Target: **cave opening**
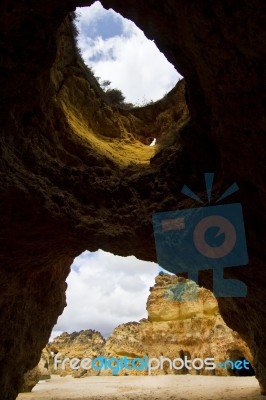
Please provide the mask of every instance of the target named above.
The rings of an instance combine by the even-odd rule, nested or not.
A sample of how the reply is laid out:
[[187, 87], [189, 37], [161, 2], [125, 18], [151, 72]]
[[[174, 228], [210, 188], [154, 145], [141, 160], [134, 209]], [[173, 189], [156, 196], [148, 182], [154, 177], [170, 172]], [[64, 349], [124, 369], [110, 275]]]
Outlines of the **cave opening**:
[[68, 286], [66, 292], [67, 306], [54, 327], [50, 339], [50, 341], [64, 332], [68, 332], [70, 334], [84, 330], [92, 329], [100, 332], [106, 339], [118, 325], [132, 321], [138, 321], [146, 316], [146, 301], [149, 294], [149, 288], [154, 285], [154, 280], [158, 273], [158, 265], [152, 262], [147, 262], [140, 260], [133, 256], [125, 257], [118, 256], [101, 250], [94, 252], [85, 251], [74, 260], [67, 281]]
[[[255, 372], [252, 366], [245, 358], [246, 357], [237, 357], [239, 358], [235, 361], [240, 361], [242, 366], [242, 368], [241, 369], [233, 368], [229, 368], [229, 372], [230, 376], [247, 377], [255, 376]], [[242, 365], [246, 365], [245, 367]]]
[[[228, 368], [230, 376], [246, 377], [251, 376], [255, 376], [255, 372], [251, 364], [246, 358], [242, 352], [234, 350], [232, 350], [229, 355], [230, 360], [234, 363], [234, 366], [228, 365], [229, 368]], [[236, 362], [239, 361], [239, 367], [236, 367]]]
[[[191, 360], [191, 355], [189, 351], [180, 350], [180, 357], [184, 362], [186, 357], [187, 360]], [[188, 374], [189, 372], [188, 368], [184, 365], [184, 367], [180, 370], [181, 374]]]
[[106, 10], [98, 0], [89, 7], [78, 7], [75, 12], [75, 24], [77, 31], [77, 44], [85, 64], [91, 69], [103, 90], [113, 102], [119, 105], [134, 106], [144, 106], [160, 99], [173, 89], [177, 83], [182, 77], [157, 47], [153, 40], [149, 40], [142, 31], [131, 21], [123, 17], [112, 9]]
[[[243, 368], [237, 372], [240, 374], [237, 376], [246, 377], [251, 376], [255, 376], [255, 372], [251, 364], [249, 362], [246, 370], [246, 368]], [[248, 362], [247, 361], [244, 357], [240, 357], [239, 360], [243, 363], [244, 361]]]

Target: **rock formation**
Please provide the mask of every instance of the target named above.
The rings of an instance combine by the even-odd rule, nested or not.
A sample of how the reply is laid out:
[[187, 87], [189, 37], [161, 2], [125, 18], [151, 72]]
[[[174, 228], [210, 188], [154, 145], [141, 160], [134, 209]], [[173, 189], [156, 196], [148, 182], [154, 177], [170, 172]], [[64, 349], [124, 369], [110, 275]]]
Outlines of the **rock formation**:
[[[209, 290], [200, 287], [197, 301], [187, 302], [176, 301], [173, 294], [177, 286], [185, 282], [189, 285], [191, 281], [176, 276], [165, 274], [156, 277], [155, 286], [151, 288], [147, 304], [148, 319], [143, 319], [139, 323], [133, 322], [118, 326], [106, 341], [105, 350], [105, 355], [109, 357], [117, 357], [128, 356], [129, 358], [149, 356], [149, 358], [162, 356], [171, 359], [180, 358], [184, 359], [185, 354], [189, 359], [213, 357], [216, 363], [223, 363], [234, 355], [238, 357], [243, 357], [252, 363], [252, 356], [246, 344], [237, 333], [231, 330], [224, 322], [219, 312], [217, 300]], [[152, 374], [170, 373], [181, 374], [179, 373], [227, 375], [233, 372], [219, 368], [212, 370], [189, 370], [185, 368], [181, 370], [170, 369], [169, 364], [165, 362], [163, 370], [155, 370]]]
[[[58, 368], [54, 368], [54, 358], [53, 356], [59, 353], [61, 354], [61, 360], [68, 357], [69, 359], [76, 357], [80, 359], [84, 358], [88, 358], [92, 359], [98, 357], [102, 355], [105, 343], [105, 340], [99, 332], [92, 330], [86, 330], [84, 331], [76, 332], [69, 334], [65, 332], [56, 338], [55, 338], [53, 342], [47, 346], [50, 352], [50, 359], [49, 366], [51, 373], [55, 374], [59, 374], [62, 376], [69, 374], [71, 374], [75, 377], [79, 377], [84, 375], [84, 370], [74, 371], [70, 368], [69, 363], [65, 364], [66, 368], [62, 370], [62, 365], [58, 363]], [[90, 370], [87, 375], [91, 374], [98, 375], [97, 371]]]
[[[64, 333], [55, 339], [53, 343], [48, 346], [53, 353], [62, 353], [61, 359], [67, 357], [72, 358], [76, 357], [80, 359], [87, 357], [92, 358], [103, 356], [109, 359], [113, 357], [120, 359], [125, 356], [130, 360], [134, 358], [155, 357], [159, 360], [161, 356], [171, 359], [180, 358], [184, 359], [185, 354], [191, 360], [199, 357], [203, 359], [211, 357], [215, 359], [216, 367], [220, 362], [224, 363], [228, 359], [235, 360], [243, 357], [252, 363], [252, 356], [246, 344], [237, 333], [228, 328], [220, 315], [217, 301], [209, 290], [200, 287], [197, 301], [189, 302], [178, 302], [173, 297], [173, 289], [181, 283], [186, 282], [193, 282], [171, 275], [165, 274], [156, 277], [155, 286], [150, 288], [151, 292], [147, 301], [148, 319], [144, 319], [139, 322], [131, 322], [119, 325], [112, 333], [105, 342], [98, 332], [84, 331], [71, 334]], [[163, 370], [159, 369], [152, 371], [152, 375], [161, 374], [182, 374], [186, 373], [195, 374], [229, 375], [237, 372], [230, 369], [216, 368], [215, 370], [195, 369], [190, 370], [185, 368], [178, 370], [169, 367], [169, 363], [165, 362]], [[51, 368], [52, 373], [69, 374], [78, 377], [93, 375], [110, 375], [114, 372], [110, 369], [102, 369], [98, 371], [91, 369], [87, 371], [81, 368], [75, 371], [71, 370], [67, 361], [65, 371], [60, 368], [56, 371]], [[128, 370], [124, 368], [117, 375], [147, 375], [149, 371]], [[53, 362], [51, 358], [51, 367]]]
[[51, 378], [51, 368], [49, 367], [49, 363], [51, 356], [50, 350], [49, 350], [47, 346], [42, 350], [41, 357], [37, 366], [33, 368], [33, 369], [26, 372], [23, 377], [22, 384], [19, 390], [20, 393], [27, 392], [31, 392], [34, 386], [41, 380], [46, 380]]
[[40, 361], [39, 359], [38, 367], [40, 371], [40, 380], [46, 380], [51, 378], [51, 370], [49, 365], [50, 357], [50, 351], [48, 348], [48, 346], [46, 346], [43, 350], [41, 356]]
[[34, 386], [39, 382], [41, 374], [41, 372], [38, 366], [36, 366], [31, 370], [25, 373], [23, 378], [23, 382], [19, 390], [20, 393], [24, 393], [31, 392]]
[[[196, 205], [193, 201], [185, 201], [179, 191], [184, 183], [203, 195], [205, 183], [200, 178], [205, 171], [217, 172], [215, 195], [236, 180], [241, 190], [230, 198], [230, 202], [241, 202], [243, 206], [249, 253], [249, 266], [229, 268], [225, 271], [225, 277], [236, 277], [248, 284], [248, 296], [244, 298], [220, 298], [219, 305], [224, 321], [247, 341], [254, 357], [254, 365], [262, 392], [266, 394], [265, 353], [265, 219], [265, 24], [265, 0], [226, 1], [222, 0], [187, 2], [177, 0], [136, 2], [132, 0], [102, 0], [103, 7], [111, 7], [136, 23], [185, 77], [187, 102], [190, 118], [186, 117], [185, 104], [179, 113], [179, 103], [172, 121], [162, 119], [161, 134], [167, 138], [151, 150], [146, 144], [156, 135], [159, 116], [157, 107], [152, 121], [145, 111], [122, 111], [106, 102], [80, 62], [70, 26], [71, 13], [77, 6], [90, 5], [92, 0], [41, 0], [37, 2], [22, 0], [3, 0], [0, 6], [1, 23], [0, 28], [1, 65], [0, 88], [1, 191], [0, 196], [1, 208], [0, 241], [1, 245], [0, 352], [1, 365], [6, 366], [0, 372], [0, 392], [3, 400], [14, 400], [22, 381], [23, 374], [37, 364], [52, 329], [65, 305], [65, 281], [74, 258], [86, 249], [94, 251], [99, 248], [121, 255], [133, 255], [144, 260], [156, 260], [151, 218], [153, 212], [174, 210]], [[211, 273], [202, 273], [201, 284], [211, 289]]]

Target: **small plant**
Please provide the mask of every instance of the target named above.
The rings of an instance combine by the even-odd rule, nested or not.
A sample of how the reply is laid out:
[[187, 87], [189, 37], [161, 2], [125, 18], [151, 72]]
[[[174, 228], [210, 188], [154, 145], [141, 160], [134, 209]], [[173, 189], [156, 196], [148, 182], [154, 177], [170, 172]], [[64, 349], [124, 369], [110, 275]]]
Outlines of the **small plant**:
[[122, 92], [122, 91], [116, 88], [111, 88], [111, 81], [107, 80], [101, 80], [101, 78], [95, 75], [95, 73], [91, 67], [89, 67], [83, 58], [82, 52], [78, 45], [78, 35], [79, 33], [76, 22], [80, 16], [77, 13], [74, 12], [70, 14], [71, 23], [70, 24], [70, 29], [72, 36], [74, 40], [77, 63], [82, 70], [85, 76], [93, 87], [98, 93], [102, 97], [108, 102], [112, 105], [114, 105], [124, 109], [130, 109], [134, 107], [133, 104], [125, 102], [125, 97]]

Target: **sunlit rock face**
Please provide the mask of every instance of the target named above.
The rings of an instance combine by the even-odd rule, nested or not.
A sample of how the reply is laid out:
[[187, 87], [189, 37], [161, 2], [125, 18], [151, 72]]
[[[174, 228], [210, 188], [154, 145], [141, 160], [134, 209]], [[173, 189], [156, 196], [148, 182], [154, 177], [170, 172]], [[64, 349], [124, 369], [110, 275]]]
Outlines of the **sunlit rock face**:
[[[63, 376], [71, 375], [77, 378], [95, 375], [144, 375], [177, 374], [230, 375], [240, 372], [229, 367], [222, 368], [217, 365], [228, 360], [245, 359], [252, 363], [253, 359], [249, 349], [238, 333], [232, 330], [226, 325], [219, 312], [217, 300], [210, 291], [202, 287], [196, 287], [193, 281], [173, 275], [163, 274], [156, 277], [154, 286], [150, 288], [150, 294], [147, 300], [147, 317], [138, 322], [129, 322], [118, 325], [105, 341], [98, 331], [90, 330], [70, 333], [63, 333], [46, 346], [42, 353], [42, 357], [48, 357], [49, 372]], [[175, 293], [183, 284], [194, 291], [198, 288], [197, 300], [185, 302], [177, 300]], [[147, 355], [150, 361], [155, 357], [159, 360], [166, 359], [162, 366], [156, 368], [156, 361], [150, 364], [152, 368], [132, 368], [131, 361], [136, 358], [144, 360]], [[118, 362], [107, 368], [99, 361], [103, 356], [108, 360], [115, 358], [122, 361], [125, 356], [130, 366], [124, 364], [120, 369]], [[216, 365], [215, 369], [209, 369], [198, 365], [199, 361], [195, 361], [196, 369], [192, 366], [191, 362], [200, 357], [205, 364], [205, 359], [212, 358]], [[98, 358], [96, 364], [100, 368], [93, 368], [91, 360], [87, 369], [83, 367], [81, 361], [87, 358], [93, 359]], [[73, 369], [70, 364], [72, 360], [77, 358], [80, 360]], [[180, 365], [185, 359], [185, 355], [188, 361], [188, 367]]]
[[[219, 299], [220, 311], [227, 324], [246, 340], [254, 356], [254, 364], [262, 392], [266, 392], [265, 361], [265, 289], [265, 172], [265, 4], [264, 0], [245, 0], [233, 3], [224, 0], [185, 2], [180, 0], [161, 2], [150, 0], [142, 2], [115, 0], [103, 0], [103, 6], [112, 8], [136, 22], [175, 66], [186, 79], [186, 93], [180, 84], [167, 99], [148, 112], [120, 110], [107, 103], [92, 77], [88, 75], [75, 49], [69, 14], [77, 6], [92, 4], [84, 1], [45, 1], [33, 2], [4, 0], [0, 5], [1, 25], [0, 125], [1, 133], [1, 241], [0, 358], [1, 362], [0, 383], [2, 400], [15, 399], [24, 372], [38, 363], [42, 349], [47, 342], [52, 328], [65, 305], [65, 280], [74, 257], [86, 249], [93, 251], [99, 248], [121, 255], [133, 255], [146, 260], [156, 260], [151, 216], [154, 211], [166, 211], [195, 206], [194, 201], [185, 201], [179, 192], [184, 182], [200, 194], [205, 191], [202, 173], [212, 171], [217, 173], [216, 195], [236, 180], [241, 190], [230, 198], [230, 202], [242, 202], [244, 212], [250, 262], [248, 267], [228, 268], [226, 277], [237, 277], [248, 284], [248, 297], [243, 299]], [[211, 289], [211, 275], [202, 274], [201, 283]], [[146, 145], [158, 134], [158, 146], [150, 148]], [[177, 93], [182, 99], [174, 105], [171, 101]]]
[[[105, 340], [99, 332], [94, 330], [85, 330], [78, 332], [74, 332], [70, 334], [66, 332], [62, 333], [61, 335], [54, 339], [52, 343], [48, 344], [47, 348], [49, 353], [49, 369], [52, 374], [56, 374], [63, 376], [70, 374], [76, 377], [82, 377], [87, 371], [81, 368], [72, 369], [68, 361], [62, 366], [62, 361], [67, 358], [71, 359], [76, 358], [82, 359], [87, 358], [93, 359], [102, 356], [104, 350]], [[96, 371], [90, 368], [88, 375], [98, 375], [100, 371]], [[56, 363], [56, 354], [60, 361]]]
[[[143, 358], [147, 355], [150, 359], [163, 357], [172, 360], [177, 358], [193, 360], [199, 357], [203, 360], [209, 357], [214, 358], [216, 365], [229, 359], [233, 353], [252, 362], [252, 357], [246, 344], [237, 333], [227, 327], [219, 312], [217, 301], [210, 291], [203, 288], [199, 288], [197, 301], [183, 302], [174, 300], [173, 292], [185, 279], [174, 276], [164, 275], [156, 277], [156, 282], [150, 293], [147, 303], [148, 318], [142, 320], [138, 323], [134, 322], [119, 325], [113, 332], [107, 340], [104, 349], [106, 358], [115, 357], [120, 358], [126, 356], [130, 359], [138, 357]], [[216, 367], [215, 370], [189, 368], [175, 369], [166, 361], [162, 368], [154, 369], [151, 374], [178, 374], [231, 375], [229, 370]], [[148, 375], [148, 370], [141, 371], [133, 370], [128, 371], [124, 369], [119, 372], [120, 375]], [[110, 370], [102, 370], [101, 374], [112, 374]], [[177, 368], [182, 364], [178, 361]]]

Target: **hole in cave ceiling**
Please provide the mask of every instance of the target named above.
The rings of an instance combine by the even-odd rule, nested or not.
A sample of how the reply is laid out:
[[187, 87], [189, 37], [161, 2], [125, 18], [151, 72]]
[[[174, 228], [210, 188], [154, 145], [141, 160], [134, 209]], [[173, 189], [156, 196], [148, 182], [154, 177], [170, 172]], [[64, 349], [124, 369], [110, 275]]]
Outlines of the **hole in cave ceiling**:
[[140, 106], [160, 99], [173, 88], [182, 77], [175, 69], [173, 65], [169, 63], [164, 55], [159, 51], [154, 42], [146, 38], [143, 32], [131, 21], [123, 17], [112, 9], [108, 10], [104, 9], [98, 0], [92, 6], [88, 7], [77, 8], [75, 23], [78, 31], [77, 44], [80, 50], [84, 60], [88, 67], [91, 68], [104, 90], [109, 90], [117, 89], [122, 92], [126, 103], [130, 103], [134, 105]]

